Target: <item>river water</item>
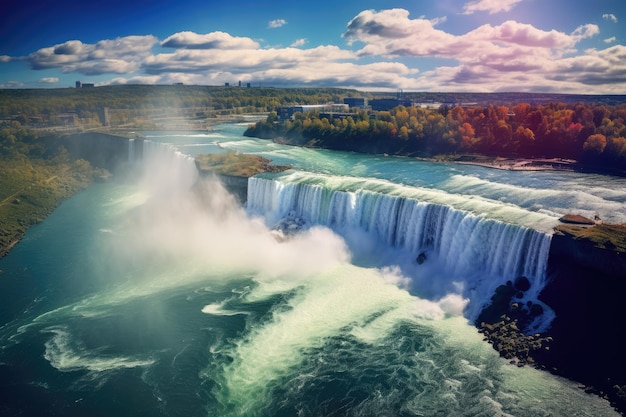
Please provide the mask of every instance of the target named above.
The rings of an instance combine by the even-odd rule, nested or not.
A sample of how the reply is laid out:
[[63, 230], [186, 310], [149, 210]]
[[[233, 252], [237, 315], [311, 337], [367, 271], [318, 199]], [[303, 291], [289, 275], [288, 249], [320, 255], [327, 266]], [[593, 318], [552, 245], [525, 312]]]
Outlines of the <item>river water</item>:
[[[93, 186], [62, 204], [46, 221], [30, 229], [24, 239], [0, 263], [0, 384], [0, 415], [129, 416], [618, 416], [604, 400], [585, 393], [574, 383], [534, 369], [509, 365], [483, 339], [471, 322], [496, 286], [524, 274], [533, 284], [525, 297], [534, 302], [544, 282], [551, 229], [562, 214], [573, 212], [626, 223], [626, 180], [610, 177], [553, 172], [510, 172], [476, 167], [289, 147], [241, 136], [246, 125], [227, 124], [205, 133], [148, 132], [143, 161], [129, 162], [128, 174]], [[264, 155], [276, 162], [292, 164], [293, 170], [250, 179], [248, 203], [243, 207], [214, 179], [197, 180], [192, 156], [229, 149]], [[549, 305], [535, 325], [534, 331], [550, 325]]]

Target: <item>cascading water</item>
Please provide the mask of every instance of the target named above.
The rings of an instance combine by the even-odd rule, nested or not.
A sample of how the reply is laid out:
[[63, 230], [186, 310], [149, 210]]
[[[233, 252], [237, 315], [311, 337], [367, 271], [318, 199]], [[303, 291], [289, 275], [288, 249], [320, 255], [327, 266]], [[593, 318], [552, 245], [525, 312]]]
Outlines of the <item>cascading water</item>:
[[128, 141], [129, 148], [128, 151], [128, 161], [129, 163], [133, 163], [135, 160], [135, 140], [134, 138], [130, 138]]
[[[414, 263], [417, 256], [420, 263], [427, 258], [436, 262], [440, 271], [435, 275], [445, 276], [457, 285], [461, 284], [463, 295], [471, 300], [465, 315], [474, 320], [492, 295], [496, 287], [524, 275], [532, 285], [519, 302], [538, 302], [537, 297], [545, 285], [547, 264], [551, 239], [551, 235], [525, 227], [491, 219], [449, 206], [421, 201], [397, 195], [390, 195], [361, 189], [350, 191], [313, 184], [307, 181], [283, 182], [279, 179], [251, 178], [249, 182], [247, 209], [251, 212], [262, 214], [271, 223], [288, 216], [301, 218], [310, 224], [327, 226], [343, 234], [347, 231], [357, 229], [367, 232], [381, 242], [406, 254]], [[545, 330], [554, 316], [545, 305], [548, 311], [532, 325], [532, 331]]]

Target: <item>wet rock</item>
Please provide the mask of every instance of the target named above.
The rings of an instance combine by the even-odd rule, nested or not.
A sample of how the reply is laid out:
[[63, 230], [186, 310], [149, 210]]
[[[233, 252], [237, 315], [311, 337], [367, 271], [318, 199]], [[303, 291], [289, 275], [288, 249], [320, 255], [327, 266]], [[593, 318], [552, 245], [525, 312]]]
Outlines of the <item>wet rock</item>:
[[290, 212], [287, 217], [283, 218], [272, 227], [272, 232], [278, 241], [282, 241], [288, 239], [292, 237], [306, 228], [306, 221], [298, 216], [294, 213]]
[[514, 284], [514, 288], [520, 291], [526, 291], [531, 288], [529, 287], [531, 286], [530, 282], [527, 277], [522, 276], [515, 278]]
[[417, 264], [420, 265], [421, 265], [426, 261], [427, 257], [425, 252], [421, 252], [416, 259]]

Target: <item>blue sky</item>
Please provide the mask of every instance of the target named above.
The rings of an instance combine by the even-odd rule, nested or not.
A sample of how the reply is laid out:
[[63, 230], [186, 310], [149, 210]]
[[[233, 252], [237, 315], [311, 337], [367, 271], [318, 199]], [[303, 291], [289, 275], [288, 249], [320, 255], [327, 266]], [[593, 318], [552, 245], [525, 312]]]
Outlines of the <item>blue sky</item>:
[[515, 91], [597, 94], [626, 94], [626, 8], [623, 0], [598, 0], [583, 2], [567, 0], [319, 0], [315, 2], [284, 2], [257, 0], [221, 1], [151, 1], [115, 0], [100, 2], [65, 0], [50, 2], [29, 2], [6, 0], [0, 8], [0, 88], [44, 88], [73, 86], [77, 80], [98, 85], [123, 84], [167, 84], [222, 85], [226, 82], [268, 86], [321, 86], [354, 88], [364, 91], [466, 91], [484, 92]]

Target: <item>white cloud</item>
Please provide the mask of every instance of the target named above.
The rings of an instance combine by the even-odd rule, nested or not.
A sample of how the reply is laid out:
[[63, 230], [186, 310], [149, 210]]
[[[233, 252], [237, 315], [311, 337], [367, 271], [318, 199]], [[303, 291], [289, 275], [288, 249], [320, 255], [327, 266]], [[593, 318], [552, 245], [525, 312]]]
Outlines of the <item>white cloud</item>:
[[232, 50], [222, 50], [219, 54], [205, 50], [191, 50], [179, 49], [172, 53], [162, 53], [147, 58], [144, 62], [143, 68], [149, 73], [153, 74], [171, 72], [179, 72], [186, 73], [200, 71], [222, 71], [226, 69], [232, 73], [239, 73], [261, 71], [268, 69], [289, 68], [300, 68], [319, 61], [328, 62], [344, 59], [354, 59], [355, 55], [351, 51], [342, 50], [335, 46], [319, 46], [311, 49], [283, 48]]
[[307, 43], [307, 39], [303, 38], [302, 38], [293, 42], [290, 46], [291, 47], [299, 47], [304, 45]]
[[614, 36], [604, 39], [604, 42], [607, 43], [612, 43], [616, 41], [616, 37]]
[[[569, 34], [554, 30], [546, 31], [527, 24], [510, 20], [498, 25], [483, 25], [462, 35], [454, 35], [435, 28], [432, 21], [422, 18], [410, 19], [408, 11], [400, 9], [362, 12], [350, 22], [344, 36], [352, 45], [358, 42], [365, 44], [357, 53], [361, 56], [383, 56], [390, 59], [405, 57], [438, 57], [456, 60], [460, 65], [440, 68], [422, 73], [417, 79], [420, 89], [435, 89], [451, 91], [496, 91], [501, 90], [526, 91], [590, 91], [589, 85], [593, 82], [594, 90], [617, 91], [624, 86], [625, 81], [620, 80], [619, 70], [606, 72], [606, 85], [602, 86], [602, 73], [609, 65], [609, 57], [598, 53], [580, 52], [575, 49], [581, 40], [595, 36], [600, 32], [598, 26], [590, 24], [581, 25]], [[626, 58], [618, 65], [619, 52], [614, 51], [610, 54], [615, 68], [625, 67]], [[586, 72], [578, 74], [575, 69], [587, 65]], [[576, 60], [563, 58], [576, 55]]]
[[91, 75], [110, 73], [125, 73], [134, 71], [138, 69], [142, 60], [151, 54], [152, 47], [158, 42], [154, 36], [148, 35], [146, 36], [132, 36], [100, 41], [95, 44], [85, 44], [78, 40], [72, 40], [36, 51], [26, 58], [32, 69], [44, 69], [59, 68], [66, 73], [76, 72]]
[[219, 31], [205, 34], [199, 34], [188, 31], [183, 31], [170, 36], [161, 42], [161, 46], [175, 48], [198, 49], [254, 49], [259, 48], [259, 44], [255, 41], [246, 37], [235, 37], [227, 33]]
[[[78, 73], [92, 76], [106, 74], [116, 75], [105, 84], [169, 84], [177, 82], [202, 85], [221, 85], [239, 80], [256, 84], [283, 86], [307, 85], [364, 88], [369, 91], [397, 89], [429, 91], [547, 91], [601, 93], [619, 93], [626, 90], [626, 46], [616, 45], [602, 49], [577, 50], [581, 41], [599, 34], [598, 25], [582, 24], [570, 34], [555, 30], [543, 30], [529, 24], [508, 20], [496, 25], [486, 24], [460, 34], [453, 34], [437, 26], [446, 19], [411, 18], [404, 8], [378, 11], [368, 10], [360, 13], [351, 20], [342, 36], [349, 45], [357, 46], [354, 51], [333, 45], [306, 48], [307, 39], [297, 39], [288, 47], [261, 47], [259, 41], [222, 32], [200, 34], [188, 31], [175, 33], [161, 41], [150, 35], [124, 37], [90, 44], [72, 40], [38, 50], [23, 58], [0, 56], [0, 63], [24, 59], [34, 69], [58, 69], [64, 73]], [[445, 58], [448, 63], [433, 70], [418, 70], [422, 58]], [[615, 37], [604, 42], [615, 43]]]
[[577, 27], [571, 34], [572, 38], [576, 40], [576, 42], [583, 39], [592, 37], [600, 33], [599, 27], [594, 24], [587, 24]]
[[283, 19], [276, 19], [269, 22], [268, 23], [268, 28], [279, 28], [287, 24], [287, 21]]
[[616, 23], [618, 22], [618, 18], [613, 14], [606, 13], [608, 14], [603, 14], [602, 17], [606, 20], [608, 20], [614, 23]]
[[501, 12], [509, 12], [512, 8], [523, 0], [476, 0], [467, 3], [463, 6], [464, 14], [472, 14], [476, 12], [488, 12], [489, 14], [493, 14]]
[[38, 83], [49, 84], [54, 84], [59, 82], [60, 81], [58, 77], [47, 77], [39, 79]]
[[462, 35], [454, 35], [434, 27], [433, 21], [422, 18], [410, 19], [408, 11], [401, 9], [362, 12], [349, 22], [347, 29], [343, 35], [350, 45], [359, 42], [366, 45], [358, 51], [360, 56], [371, 56], [398, 57], [406, 56], [421, 57], [438, 57], [455, 59], [461, 62], [473, 61], [480, 57], [488, 61], [492, 57], [515, 57], [519, 60], [525, 57], [534, 62], [537, 56], [558, 57], [575, 46], [582, 39], [595, 35], [600, 30], [594, 25], [582, 25], [569, 35], [555, 30], [545, 31], [531, 25], [510, 20], [496, 26], [486, 24]]
[[5, 83], [0, 84], [0, 88], [7, 89], [21, 88], [24, 87], [24, 83], [20, 81], [14, 80], [10, 80]]

